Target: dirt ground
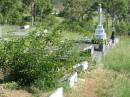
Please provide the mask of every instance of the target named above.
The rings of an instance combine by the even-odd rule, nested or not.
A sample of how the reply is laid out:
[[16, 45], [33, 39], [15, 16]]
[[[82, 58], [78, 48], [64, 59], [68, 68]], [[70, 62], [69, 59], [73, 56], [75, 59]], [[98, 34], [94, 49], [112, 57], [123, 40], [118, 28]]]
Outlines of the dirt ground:
[[32, 95], [31, 94], [26, 92], [27, 91], [21, 90], [14, 90], [4, 89], [1, 85], [0, 88], [0, 97], [32, 97]]
[[[86, 73], [86, 78], [85, 76], [84, 80], [79, 80], [79, 81], [76, 86], [77, 87], [72, 88], [71, 91], [67, 91], [65, 94], [65, 97], [99, 97], [99, 95], [104, 95], [102, 94], [106, 92], [106, 88], [109, 88], [111, 85], [111, 81], [108, 79], [111, 79], [113, 74], [110, 72], [101, 68], [97, 68], [93, 70], [87, 74]], [[104, 84], [106, 85], [103, 85]]]

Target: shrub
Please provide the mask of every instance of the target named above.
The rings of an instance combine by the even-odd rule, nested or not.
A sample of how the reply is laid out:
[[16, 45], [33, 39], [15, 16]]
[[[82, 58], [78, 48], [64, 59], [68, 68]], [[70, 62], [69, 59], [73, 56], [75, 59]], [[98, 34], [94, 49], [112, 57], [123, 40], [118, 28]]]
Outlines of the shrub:
[[72, 21], [74, 22], [68, 21], [64, 21], [62, 22], [61, 22], [57, 28], [60, 28], [62, 32], [63, 31], [74, 32], [78, 33], [82, 34], [81, 33], [85, 35], [89, 35], [93, 33], [95, 28], [94, 27], [96, 26], [93, 25], [93, 21], [88, 21], [76, 22]]
[[95, 25], [93, 20], [88, 20], [90, 21], [86, 20], [83, 20], [85, 21], [80, 22], [80, 26], [85, 30], [89, 32], [88, 34], [93, 34], [95, 31]]
[[60, 30], [64, 31], [75, 32], [81, 33], [85, 33], [85, 29], [82, 28], [79, 24], [79, 22], [73, 22], [67, 21], [63, 21], [59, 26], [58, 28], [63, 28]]
[[[72, 69], [72, 65], [80, 61], [78, 58], [79, 58], [79, 52], [77, 52], [77, 50], [70, 41], [61, 42], [59, 35], [60, 35], [59, 32], [55, 32], [43, 33], [43, 30], [39, 29], [39, 30], [34, 31], [28, 36], [24, 38], [8, 41], [1, 41], [1, 45], [0, 52], [1, 53], [0, 58], [0, 65], [3, 70], [6, 74], [8, 79], [6, 80], [10, 81], [9, 80], [18, 82], [21, 85], [35, 85], [41, 89], [48, 89], [56, 87], [56, 86], [60, 84], [59, 79], [65, 75], [63, 74], [69, 73]], [[35, 33], [40, 32], [39, 36]]]

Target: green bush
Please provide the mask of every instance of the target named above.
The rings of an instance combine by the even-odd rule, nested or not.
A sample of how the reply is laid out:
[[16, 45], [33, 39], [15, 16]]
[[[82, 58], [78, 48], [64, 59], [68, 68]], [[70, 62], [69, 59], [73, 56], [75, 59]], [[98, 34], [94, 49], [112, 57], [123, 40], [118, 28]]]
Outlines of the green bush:
[[59, 28], [63, 28], [60, 30], [65, 31], [74, 32], [81, 33], [85, 33], [86, 32], [85, 29], [80, 26], [79, 22], [73, 22], [67, 21], [63, 21], [59, 26]]
[[88, 21], [76, 22], [64, 21], [60, 23], [58, 27], [59, 29], [60, 27], [61, 31], [65, 31], [78, 33], [82, 34], [81, 33], [85, 35], [89, 35], [93, 33], [95, 28], [94, 24], [93, 26], [93, 21]]
[[[6, 75], [7, 80], [18, 82], [21, 85], [35, 85], [41, 89], [48, 89], [56, 87], [60, 83], [59, 79], [65, 75], [66, 73], [70, 73], [72, 70], [72, 65], [80, 61], [79, 54], [79, 52], [77, 52], [77, 48], [69, 41], [63, 42], [61, 42], [59, 35], [60, 35], [59, 32], [50, 32], [47, 34], [43, 33], [43, 30], [40, 29], [40, 30], [33, 31], [30, 35], [24, 38], [8, 41], [1, 41], [0, 52], [0, 66], [3, 70], [7, 76]], [[38, 32], [41, 32], [39, 36], [35, 34]]]
[[95, 31], [95, 25], [93, 20], [88, 20], [90, 21], [86, 20], [88, 21], [85, 20], [81, 22], [80, 21], [80, 26], [85, 30], [89, 32], [88, 34], [93, 34]]

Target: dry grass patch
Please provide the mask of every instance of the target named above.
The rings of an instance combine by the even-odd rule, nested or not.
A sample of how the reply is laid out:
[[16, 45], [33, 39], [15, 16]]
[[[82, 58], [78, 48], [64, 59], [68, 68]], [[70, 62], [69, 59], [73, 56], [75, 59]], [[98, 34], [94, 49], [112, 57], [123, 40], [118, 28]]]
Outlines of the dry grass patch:
[[29, 93], [23, 90], [16, 90], [4, 89], [1, 85], [0, 88], [0, 97], [31, 97], [33, 96]]

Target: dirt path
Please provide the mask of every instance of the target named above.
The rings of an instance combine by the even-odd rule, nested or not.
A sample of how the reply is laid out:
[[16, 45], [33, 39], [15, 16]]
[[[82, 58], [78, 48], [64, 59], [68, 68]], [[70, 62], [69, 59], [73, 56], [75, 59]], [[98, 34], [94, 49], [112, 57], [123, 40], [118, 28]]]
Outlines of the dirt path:
[[[97, 67], [99, 68], [97, 68], [93, 70], [88, 74], [87, 75], [84, 80], [86, 81], [80, 81], [78, 82], [76, 87], [72, 89], [65, 94], [65, 97], [102, 97], [98, 95], [105, 95], [106, 89], [105, 91], [105, 89], [110, 87], [111, 85], [111, 81], [109, 80], [112, 76], [111, 72], [110, 72], [106, 70], [102, 70], [104, 69]], [[105, 87], [104, 85], [105, 83]], [[105, 97], [107, 96], [103, 96]]]

